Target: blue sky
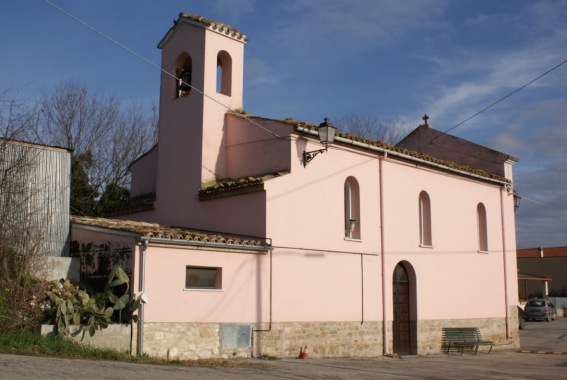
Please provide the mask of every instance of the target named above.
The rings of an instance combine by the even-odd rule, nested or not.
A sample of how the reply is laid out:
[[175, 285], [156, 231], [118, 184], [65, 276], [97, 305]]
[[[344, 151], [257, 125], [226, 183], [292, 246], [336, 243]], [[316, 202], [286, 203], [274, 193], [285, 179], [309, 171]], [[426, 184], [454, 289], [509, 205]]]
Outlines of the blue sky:
[[[181, 12], [196, 14], [228, 24], [240, 30], [250, 38], [245, 48], [245, 75], [244, 108], [252, 114], [273, 118], [292, 118], [319, 124], [325, 116], [340, 117], [350, 114], [372, 115], [411, 128], [418, 126], [426, 112], [435, 128], [445, 131], [567, 59], [567, 1], [477, 0], [388, 0], [159, 0], [48, 0], [158, 65], [161, 51], [155, 47]], [[567, 68], [565, 64], [501, 103], [451, 131], [454, 135], [521, 158], [514, 168], [516, 190], [525, 197], [517, 214], [517, 247], [567, 246]], [[160, 75], [157, 69], [137, 58], [40, 0], [2, 0], [0, 7], [0, 89], [9, 89], [20, 98], [37, 98], [42, 91], [70, 79], [80, 80], [94, 90], [117, 95], [121, 100], [152, 102], [158, 97]]]

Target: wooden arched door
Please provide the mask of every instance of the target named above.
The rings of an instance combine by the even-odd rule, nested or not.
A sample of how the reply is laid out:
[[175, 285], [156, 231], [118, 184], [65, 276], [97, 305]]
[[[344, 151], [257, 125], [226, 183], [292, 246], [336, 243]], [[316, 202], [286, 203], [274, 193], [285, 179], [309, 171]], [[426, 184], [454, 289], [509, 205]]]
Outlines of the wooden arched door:
[[408, 274], [403, 264], [399, 263], [394, 270], [393, 279], [393, 348], [395, 353], [399, 355], [404, 355], [411, 354], [410, 314], [410, 284]]

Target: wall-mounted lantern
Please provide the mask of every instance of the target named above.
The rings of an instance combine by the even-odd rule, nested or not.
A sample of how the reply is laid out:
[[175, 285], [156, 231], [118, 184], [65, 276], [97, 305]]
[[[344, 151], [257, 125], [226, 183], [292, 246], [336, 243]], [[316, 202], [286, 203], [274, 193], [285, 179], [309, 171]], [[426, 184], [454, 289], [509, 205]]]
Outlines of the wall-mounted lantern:
[[513, 194], [514, 207], [514, 211], [518, 211], [517, 210], [520, 206], [521, 201], [521, 197], [518, 193], [514, 191]]
[[306, 151], [303, 152], [303, 160], [304, 168], [317, 154], [326, 152], [329, 146], [334, 140], [336, 129], [330, 122], [328, 118], [324, 118], [324, 122], [320, 124], [317, 129], [319, 137], [320, 142], [326, 147], [323, 149], [308, 152]]

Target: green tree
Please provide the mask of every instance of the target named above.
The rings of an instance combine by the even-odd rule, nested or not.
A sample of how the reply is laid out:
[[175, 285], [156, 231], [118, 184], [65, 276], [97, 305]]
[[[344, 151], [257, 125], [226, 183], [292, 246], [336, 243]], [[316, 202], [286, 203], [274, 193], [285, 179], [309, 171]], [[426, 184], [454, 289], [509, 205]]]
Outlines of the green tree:
[[126, 205], [130, 198], [130, 193], [128, 189], [124, 187], [122, 187], [115, 183], [107, 185], [99, 201], [99, 209], [101, 215], [106, 215], [110, 212], [114, 210], [118, 209]]
[[97, 200], [98, 196], [98, 192], [95, 187], [92, 186], [87, 172], [93, 164], [93, 158], [89, 150], [87, 152], [71, 156], [71, 201], [70, 199], [71, 214], [85, 216], [99, 216], [99, 209]]

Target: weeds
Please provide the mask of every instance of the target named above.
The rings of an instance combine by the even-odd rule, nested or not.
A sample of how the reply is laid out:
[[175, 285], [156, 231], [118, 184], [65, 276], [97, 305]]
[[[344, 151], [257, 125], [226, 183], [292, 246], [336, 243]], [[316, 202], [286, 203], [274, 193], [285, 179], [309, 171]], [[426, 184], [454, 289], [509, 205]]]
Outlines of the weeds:
[[189, 366], [210, 367], [233, 367], [250, 366], [256, 364], [245, 361], [221, 359], [209, 359], [184, 361], [178, 360], [169, 360], [162, 358], [152, 357], [148, 355], [137, 356], [133, 356], [126, 352], [98, 348], [78, 343], [60, 335], [43, 336], [39, 334], [26, 330], [22, 330], [18, 332], [10, 333], [0, 331], [0, 352], [11, 354], [38, 355], [101, 360], [107, 360], [131, 362], [157, 364], [163, 364]]

